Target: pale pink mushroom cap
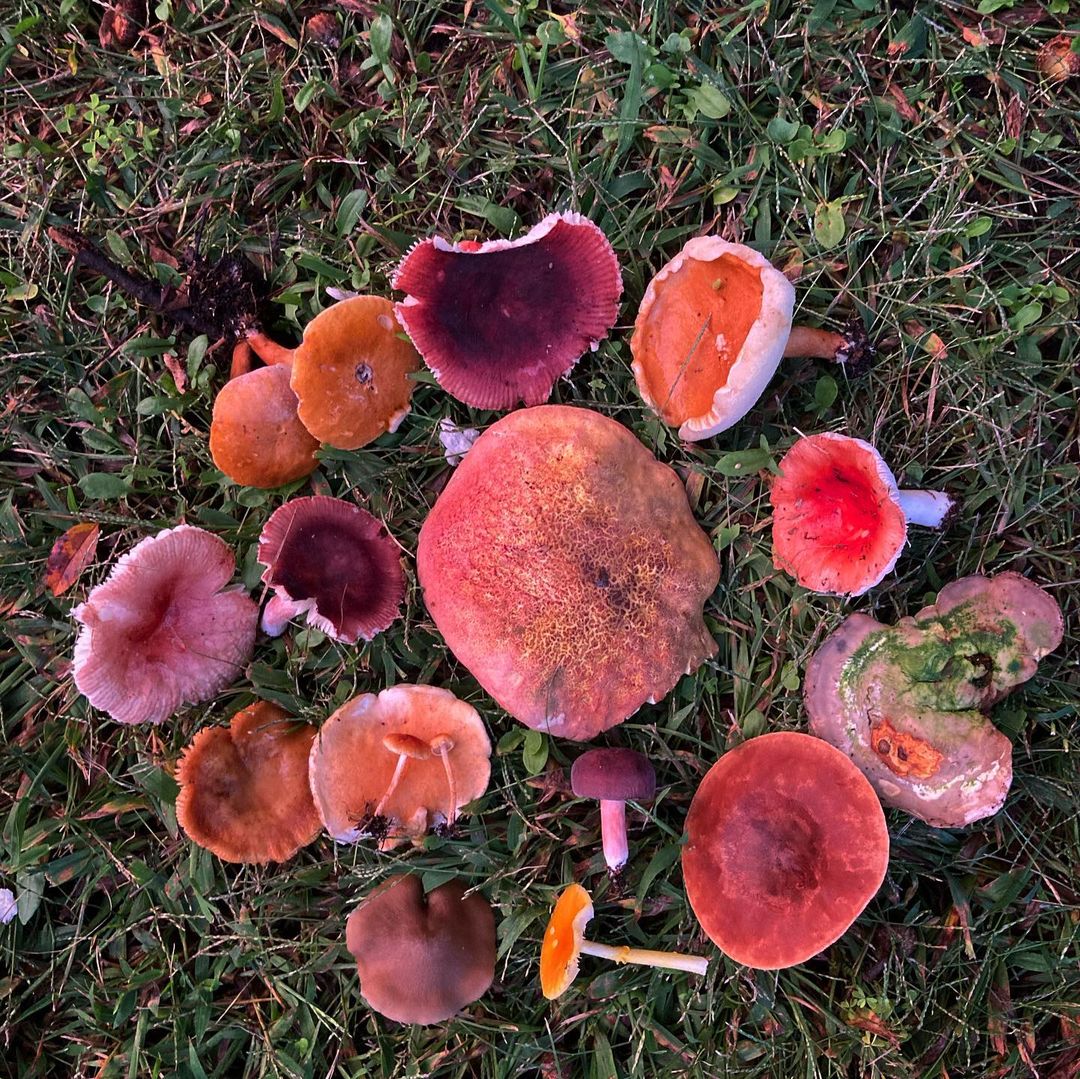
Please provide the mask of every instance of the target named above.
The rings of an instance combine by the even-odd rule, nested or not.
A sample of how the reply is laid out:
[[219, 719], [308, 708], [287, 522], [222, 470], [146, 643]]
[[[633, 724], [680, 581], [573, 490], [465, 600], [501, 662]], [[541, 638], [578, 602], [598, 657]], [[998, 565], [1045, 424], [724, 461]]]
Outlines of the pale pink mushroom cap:
[[74, 681], [92, 705], [122, 724], [159, 723], [187, 704], [209, 699], [236, 679], [252, 656], [259, 609], [241, 587], [225, 588], [235, 571], [235, 558], [225, 542], [200, 528], [181, 525], [142, 540], [118, 561], [106, 581], [92, 590], [86, 601], [72, 612], [81, 626], [74, 649]]

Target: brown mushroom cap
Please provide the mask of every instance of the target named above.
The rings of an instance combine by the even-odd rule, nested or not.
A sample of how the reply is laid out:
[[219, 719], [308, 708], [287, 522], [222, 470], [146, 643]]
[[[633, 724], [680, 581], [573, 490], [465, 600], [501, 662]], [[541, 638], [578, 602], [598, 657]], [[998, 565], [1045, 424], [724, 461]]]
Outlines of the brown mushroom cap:
[[442, 1022], [484, 994], [493, 982], [496, 951], [495, 923], [493, 909], [479, 893], [465, 896], [465, 885], [454, 879], [424, 895], [419, 876], [399, 875], [389, 879], [366, 898], [347, 920], [347, 946], [357, 962], [363, 998], [374, 1011], [401, 1023], [430, 1024]]
[[807, 666], [804, 694], [812, 732], [846, 753], [871, 782], [884, 802], [939, 827], [959, 827], [997, 812], [1004, 802], [1012, 779], [1012, 742], [994, 726], [986, 712], [1015, 686], [1032, 677], [1041, 658], [1059, 645], [1064, 631], [1060, 609], [1047, 592], [1017, 574], [1005, 572], [990, 578], [970, 575], [942, 588], [936, 603], [890, 628], [860, 613], [850, 617], [822, 644]]
[[574, 761], [571, 770], [571, 786], [575, 796], [609, 801], [648, 801], [654, 796], [656, 785], [655, 768], [646, 756], [634, 750], [623, 748], [597, 748], [585, 752]]
[[194, 842], [229, 862], [258, 863], [286, 860], [315, 839], [322, 827], [308, 784], [308, 759], [316, 728], [291, 719], [280, 707], [262, 700], [235, 714], [227, 727], [210, 727], [199, 731], [178, 762], [176, 777], [181, 789], [176, 802], [177, 822]]
[[328, 833], [340, 843], [352, 843], [367, 835], [365, 822], [390, 785], [399, 758], [384, 745], [388, 735], [405, 734], [429, 744], [439, 735], [448, 735], [454, 746], [446, 753], [456, 781], [456, 806], [451, 806], [445, 765], [439, 756], [411, 760], [381, 813], [389, 820], [389, 836], [422, 836], [440, 817], [448, 820], [457, 809], [484, 794], [489, 780], [491, 744], [479, 714], [472, 707], [442, 688], [407, 684], [356, 697], [337, 710], [322, 727], [312, 747], [309, 772], [312, 795]]
[[408, 376], [420, 367], [420, 357], [410, 342], [401, 337], [390, 300], [375, 296], [357, 296], [342, 301], [322, 311], [305, 329], [303, 340], [293, 356], [291, 386], [299, 400], [299, 419], [318, 440], [349, 451], [366, 445], [385, 433], [395, 431], [408, 412], [415, 382]]
[[242, 485], [260, 488], [277, 487], [311, 474], [319, 464], [315, 454], [320, 444], [302, 424], [297, 413], [297, 398], [290, 388], [288, 367], [276, 365], [257, 369], [230, 380], [222, 389], [215, 400], [210, 435], [210, 452], [215, 465], [233, 481]]
[[687, 820], [689, 841], [682, 854], [687, 897], [706, 934], [734, 961], [760, 969], [777, 969], [802, 963], [835, 942], [851, 925], [880, 887], [888, 864], [889, 840], [883, 812], [874, 790], [849, 759], [820, 740], [801, 733], [779, 732], [755, 737], [725, 754], [708, 772], [694, 796]]
[[493, 425], [478, 439], [441, 494], [421, 529], [417, 562], [427, 607], [452, 651], [502, 707], [527, 726], [583, 741], [625, 720], [644, 703], [659, 700], [717, 649], [703, 621], [702, 608], [719, 580], [719, 561], [707, 536], [695, 522], [677, 474], [661, 463], [623, 426], [589, 409], [540, 405], [513, 413]]

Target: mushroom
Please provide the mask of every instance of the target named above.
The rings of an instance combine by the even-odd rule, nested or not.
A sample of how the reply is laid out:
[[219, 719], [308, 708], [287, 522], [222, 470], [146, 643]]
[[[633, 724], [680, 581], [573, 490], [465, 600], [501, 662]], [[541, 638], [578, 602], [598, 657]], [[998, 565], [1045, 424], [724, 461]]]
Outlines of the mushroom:
[[651, 800], [655, 792], [656, 782], [655, 770], [646, 755], [633, 750], [621, 748], [597, 748], [586, 752], [576, 759], [571, 770], [571, 787], [576, 797], [593, 798], [600, 800], [602, 838], [605, 861], [612, 875], [616, 875], [628, 861], [628, 849], [625, 804], [628, 799], [640, 802]]
[[727, 242], [714, 235], [693, 238], [653, 277], [642, 300], [631, 341], [632, 369], [643, 400], [669, 424], [679, 428], [680, 437], [693, 442], [725, 431], [743, 417], [759, 399], [784, 356], [811, 356], [831, 359], [854, 370], [870, 363], [875, 353], [860, 322], [854, 322], [841, 334], [791, 325], [795, 292], [785, 276], [759, 253], [744, 245]]
[[399, 615], [405, 592], [405, 578], [397, 545], [377, 519], [354, 504], [324, 495], [290, 499], [272, 514], [259, 537], [258, 559], [266, 568], [261, 579], [276, 591], [264, 610], [261, 628], [273, 637], [281, 634], [289, 620], [304, 613], [309, 623], [339, 641], [354, 643], [360, 639], [370, 640], [388, 627]]
[[404, 301], [396, 305], [395, 313], [443, 389], [464, 403], [486, 409], [510, 409], [519, 401], [531, 406], [546, 401], [557, 379], [568, 374], [585, 351], [596, 350], [616, 322], [622, 286], [617, 257], [603, 232], [584, 216], [574, 213], [552, 213], [517, 240], [450, 243], [438, 237], [422, 241], [411, 249], [393, 276], [392, 286], [407, 293]]
[[1060, 607], [1046, 591], [1017, 574], [1005, 571], [992, 577], [968, 576], [943, 587], [936, 602], [890, 628], [860, 613], [849, 617], [820, 647], [807, 666], [804, 693], [811, 731], [844, 752], [864, 773], [884, 801], [937, 827], [961, 827], [1000, 810], [1012, 779], [1012, 742], [993, 725], [988, 711], [1017, 685], [1034, 676], [1038, 661], [1060, 644], [1064, 632]]
[[717, 650], [704, 622], [702, 608], [719, 580], [718, 558], [707, 536], [695, 522], [679, 478], [619, 424], [591, 410], [561, 406], [540, 406], [511, 413], [480, 436], [448, 483], [421, 528], [416, 564], [427, 607], [451, 650], [501, 706], [528, 727], [583, 741], [625, 720], [643, 704], [659, 700]]
[[431, 1024], [442, 1022], [485, 994], [493, 981], [496, 952], [495, 922], [492, 908], [480, 893], [467, 894], [463, 883], [453, 879], [424, 895], [419, 876], [398, 874], [385, 881], [352, 912], [347, 921], [347, 948], [356, 960], [363, 1000], [375, 1011], [388, 1018], [402, 1023]]
[[235, 559], [225, 542], [202, 529], [184, 524], [143, 539], [117, 562], [106, 581], [92, 590], [84, 603], [73, 610], [73, 617], [82, 624], [74, 648], [74, 682], [91, 704], [122, 724], [159, 723], [185, 704], [205, 701], [235, 680], [252, 657], [259, 610], [240, 585], [225, 588], [235, 571]]
[[801, 733], [779, 732], [756, 737], [729, 751], [709, 770], [694, 796], [687, 819], [688, 842], [681, 857], [688, 899], [704, 931], [733, 961], [760, 969], [778, 969], [803, 963], [836, 941], [852, 924], [882, 884], [888, 863], [889, 839], [883, 812], [874, 790], [848, 758], [819, 739]]
[[192, 841], [228, 862], [261, 863], [286, 860], [315, 839], [322, 827], [308, 784], [308, 760], [316, 728], [291, 719], [279, 706], [261, 700], [234, 715], [228, 727], [209, 727], [199, 731], [178, 762], [176, 778], [181, 788], [176, 803], [177, 822]]
[[772, 479], [771, 498], [773, 509], [773, 560], [776, 567], [791, 574], [803, 586], [814, 591], [843, 595], [861, 595], [891, 572], [907, 539], [907, 524], [941, 528], [958, 506], [957, 500], [942, 491], [898, 490], [895, 478], [876, 450], [867, 442], [830, 432], [799, 438], [780, 462], [780, 475]]
[[545, 932], [540, 956], [540, 974], [542, 990], [546, 998], [555, 999], [567, 990], [578, 974], [580, 954], [584, 954], [611, 960], [619, 964], [631, 964], [683, 971], [705, 975], [709, 959], [689, 955], [623, 946], [612, 946], [584, 940], [584, 930], [594, 913], [590, 893], [575, 882], [566, 887], [558, 898]]
[[354, 843], [364, 836], [376, 835], [387, 849], [406, 837], [418, 840], [434, 825], [451, 826], [462, 806], [484, 794], [490, 777], [490, 741], [477, 711], [444, 689], [407, 684], [356, 697], [337, 710], [322, 727], [311, 749], [309, 782], [322, 820], [329, 834], [340, 843]]

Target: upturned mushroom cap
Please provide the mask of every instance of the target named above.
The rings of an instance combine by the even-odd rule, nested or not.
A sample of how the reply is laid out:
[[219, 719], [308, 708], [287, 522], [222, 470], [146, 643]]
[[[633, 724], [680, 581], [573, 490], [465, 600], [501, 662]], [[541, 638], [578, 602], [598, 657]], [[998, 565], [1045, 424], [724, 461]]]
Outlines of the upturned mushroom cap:
[[286, 860], [317, 837], [322, 826], [313, 802], [308, 781], [308, 759], [316, 728], [291, 719], [278, 705], [260, 701], [233, 715], [228, 727], [213, 727], [201, 729], [179, 759], [176, 776], [180, 789], [176, 804], [177, 821], [191, 840], [229, 862], [258, 863]]
[[540, 975], [543, 994], [548, 999], [556, 999], [570, 986], [577, 976], [585, 928], [593, 916], [594, 910], [589, 893], [580, 885], [573, 883], [566, 887], [560, 895], [553, 910], [542, 942], [540, 962]]
[[496, 947], [494, 912], [488, 903], [478, 892], [465, 896], [465, 885], [454, 879], [424, 895], [419, 876], [399, 875], [389, 879], [366, 898], [347, 920], [347, 946], [357, 962], [363, 998], [374, 1011], [401, 1023], [428, 1024], [442, 1022], [484, 994], [493, 982]]
[[703, 622], [702, 607], [719, 580], [719, 562], [708, 538], [694, 520], [679, 479], [620, 424], [582, 407], [542, 406], [516, 412], [498, 421], [479, 438], [451, 479], [420, 530], [417, 568], [428, 608], [451, 650], [504, 709], [529, 727], [584, 741], [628, 718], [644, 703], [659, 700], [717, 649]]
[[1002, 573], [990, 578], [970, 575], [942, 588], [937, 603], [890, 628], [862, 614], [851, 615], [820, 647], [807, 666], [804, 694], [812, 732], [846, 753], [871, 782], [884, 802], [939, 827], [959, 827], [999, 811], [1012, 782], [1011, 744], [985, 713], [1014, 687], [1032, 677], [1041, 658], [1059, 645], [1064, 631], [1060, 608], [1044, 590], [1015, 573]]
[[794, 291], [788, 280], [754, 249], [711, 236], [694, 237], [651, 280], [638, 313], [631, 342], [633, 372], [644, 401], [687, 440], [700, 440], [722, 432], [741, 419], [761, 396], [780, 363], [791, 328]]
[[[446, 690], [430, 686], [398, 685], [378, 693], [358, 696], [339, 708], [321, 728], [311, 750], [309, 777], [315, 802], [328, 833], [339, 843], [352, 843], [367, 835], [367, 819], [390, 785], [398, 757], [383, 744], [388, 735], [406, 734], [429, 744], [439, 735], [448, 735], [454, 744], [447, 756], [454, 775], [457, 791], [455, 811], [483, 794], [489, 781], [491, 745], [483, 723], [475, 709]], [[388, 822], [388, 837], [420, 837], [439, 821], [449, 819], [452, 810], [444, 764], [435, 753], [426, 759], [412, 759], [382, 811]]]
[[86, 601], [72, 612], [81, 626], [74, 648], [74, 681], [91, 704], [122, 724], [159, 723], [185, 704], [205, 701], [238, 678], [252, 656], [259, 609], [240, 586], [225, 588], [235, 571], [235, 557], [223, 540], [200, 528], [181, 525], [144, 539], [118, 560], [106, 581], [92, 590]]
[[360, 638], [369, 640], [388, 627], [399, 615], [405, 592], [405, 578], [397, 545], [377, 519], [356, 505], [324, 495], [290, 499], [272, 514], [260, 535], [258, 559], [266, 568], [261, 578], [298, 611], [306, 613], [307, 622], [338, 640], [353, 644]]
[[412, 344], [401, 338], [390, 300], [375, 296], [356, 296], [337, 303], [321, 312], [305, 329], [303, 340], [293, 356], [291, 386], [299, 400], [299, 419], [316, 439], [345, 450], [358, 449], [387, 432], [395, 431], [408, 412], [415, 382], [408, 376], [420, 366], [420, 358]]
[[613, 801], [648, 801], [654, 796], [656, 785], [655, 768], [646, 756], [634, 750], [622, 748], [597, 748], [584, 753], [574, 761], [571, 771], [571, 786], [575, 796]]
[[210, 450], [215, 466], [236, 483], [257, 488], [274, 488], [310, 475], [318, 465], [316, 454], [320, 444], [302, 424], [297, 413], [297, 399], [289, 385], [289, 370], [283, 366], [275, 365], [254, 370], [228, 381], [215, 399], [210, 435]]
[[835, 942], [851, 925], [880, 887], [888, 864], [889, 838], [882, 809], [872, 787], [848, 758], [819, 739], [800, 733], [780, 732], [755, 737], [725, 754], [708, 772], [694, 796], [687, 820], [689, 841], [682, 855], [687, 898], [707, 935], [734, 961], [760, 969], [777, 969], [802, 963]]
[[408, 295], [394, 310], [442, 388], [459, 400], [479, 408], [507, 409], [522, 401], [529, 406], [546, 401], [557, 379], [567, 374], [586, 351], [597, 348], [616, 321], [622, 285], [617, 258], [602, 230], [578, 213], [550, 214], [519, 240], [451, 244], [437, 237], [415, 245], [398, 268], [391, 284]]

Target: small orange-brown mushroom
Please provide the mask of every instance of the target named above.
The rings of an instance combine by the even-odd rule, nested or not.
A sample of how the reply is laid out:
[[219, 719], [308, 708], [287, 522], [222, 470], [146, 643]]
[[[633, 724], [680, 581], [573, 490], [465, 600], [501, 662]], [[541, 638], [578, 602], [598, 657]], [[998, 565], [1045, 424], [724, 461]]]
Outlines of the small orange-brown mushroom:
[[248, 863], [284, 861], [315, 839], [322, 826], [308, 784], [308, 759], [316, 730], [310, 725], [291, 720], [281, 708], [268, 702], [259, 702], [235, 714], [228, 727], [221, 726], [202, 729], [180, 757], [176, 777], [181, 789], [176, 802], [177, 822], [194, 842], [226, 861]]

